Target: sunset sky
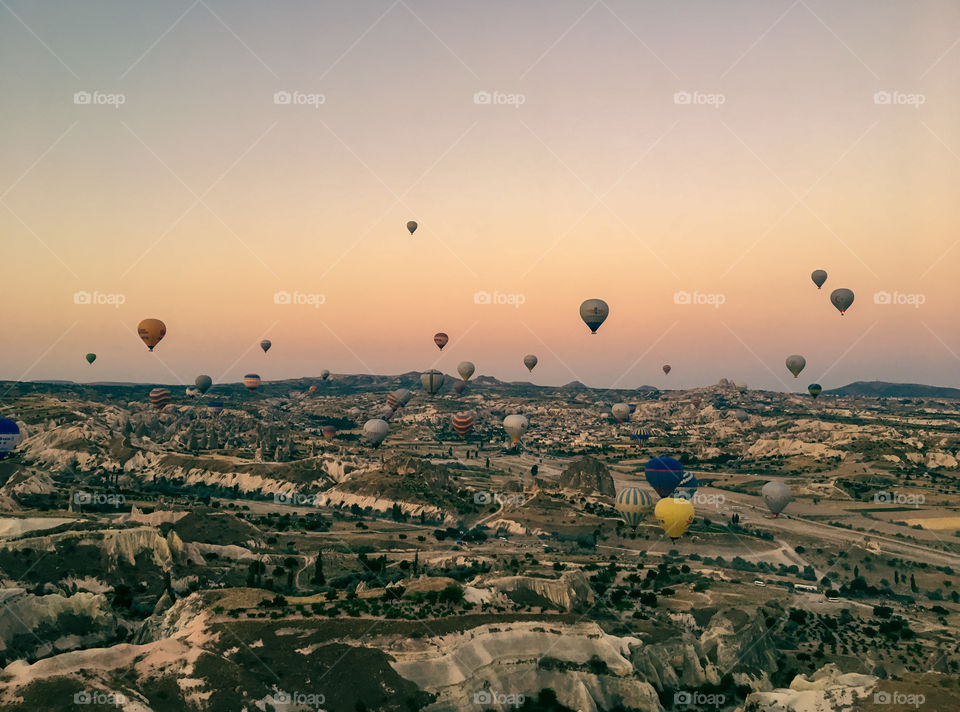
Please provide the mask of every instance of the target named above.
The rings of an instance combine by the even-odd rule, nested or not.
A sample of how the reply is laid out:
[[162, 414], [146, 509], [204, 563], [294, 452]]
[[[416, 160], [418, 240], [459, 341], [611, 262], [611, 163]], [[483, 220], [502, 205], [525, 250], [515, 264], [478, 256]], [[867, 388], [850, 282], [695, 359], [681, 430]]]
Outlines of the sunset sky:
[[[960, 7], [954, 2], [766, 2], [484, 1], [247, 2], [238, 0], [71, 2], [5, 0], [0, 6], [0, 227], [5, 311], [0, 379], [124, 380], [163, 383], [191, 382], [199, 372], [227, 382], [255, 370], [267, 381], [320, 373], [398, 373], [473, 361], [479, 374], [552, 385], [578, 380], [594, 387], [694, 387], [726, 377], [759, 388], [804, 390], [814, 380], [828, 388], [872, 378], [960, 386], [960, 245]], [[612, 314], [594, 337], [580, 320], [577, 307], [587, 297], [607, 300]], [[135, 334], [140, 318], [162, 318], [169, 333], [151, 355]], [[835, 287], [853, 288], [858, 299], [842, 318], [827, 299]], [[324, 296], [320, 306], [275, 304], [277, 292]], [[676, 293], [723, 296], [721, 306], [675, 304]], [[73, 303], [77, 292], [122, 296], [123, 305]], [[806, 370], [795, 381], [783, 364], [793, 352], [807, 357]], [[495, 293], [523, 304], [475, 304], [477, 291]], [[821, 292], [809, 278], [818, 267], [830, 274]], [[438, 330], [452, 338], [441, 354], [431, 340]], [[309, 103], [275, 103], [276, 92], [288, 92]], [[521, 364], [526, 352], [541, 359], [532, 375]], [[266, 356], [256, 344], [266, 336], [275, 346]], [[479, 91], [506, 103], [475, 103]], [[906, 303], [876, 303], [883, 291]], [[74, 103], [77, 92], [90, 92], [91, 104]]]

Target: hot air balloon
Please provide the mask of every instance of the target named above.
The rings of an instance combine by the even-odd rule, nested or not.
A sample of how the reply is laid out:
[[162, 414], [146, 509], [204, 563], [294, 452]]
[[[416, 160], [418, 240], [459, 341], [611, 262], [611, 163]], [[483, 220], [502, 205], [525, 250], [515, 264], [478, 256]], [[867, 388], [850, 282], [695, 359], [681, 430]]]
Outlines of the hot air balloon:
[[652, 510], [654, 506], [652, 498], [647, 492], [637, 487], [626, 487], [617, 494], [615, 508], [620, 513], [627, 524], [635, 529]]
[[651, 437], [649, 431], [643, 428], [639, 428], [634, 431], [630, 433], [631, 439], [637, 440], [639, 445], [642, 446], [645, 441]]
[[803, 356], [795, 354], [795, 355], [788, 356], [785, 362], [788, 369], [794, 376], [796, 378], [805, 367], [806, 363], [805, 359]]
[[461, 380], [462, 381], [455, 381], [452, 385], [452, 389], [458, 396], [462, 394], [466, 386], [466, 382]]
[[408, 389], [398, 389], [387, 395], [387, 405], [396, 410], [405, 405], [409, 400], [412, 394]]
[[808, 391], [815, 400], [822, 392], [822, 388], [820, 384], [814, 383], [808, 386]]
[[768, 509], [777, 517], [793, 499], [791, 491], [788, 485], [780, 481], [770, 481], [761, 488], [761, 495]]
[[676, 459], [669, 457], [657, 457], [650, 460], [645, 467], [645, 475], [648, 482], [662, 499], [670, 496], [682, 480], [684, 475], [682, 464]]
[[418, 223], [414, 221], [408, 221], [406, 225], [407, 228], [411, 235], [415, 232], [418, 226]]
[[271, 341], [267, 339], [260, 340], [260, 346], [265, 353], [270, 349], [272, 345]]
[[325, 380], [329, 379], [330, 375], [330, 371], [326, 369], [324, 369], [323, 371], [322, 369], [320, 376], [321, 380], [325, 381]]
[[811, 278], [816, 285], [819, 290], [827, 279], [827, 272], [821, 269], [812, 271]]
[[592, 334], [595, 334], [597, 330], [607, 318], [609, 313], [609, 307], [605, 301], [598, 299], [589, 299], [580, 304], [580, 315], [582, 319], [590, 329]]
[[388, 421], [392, 419], [396, 412], [396, 410], [388, 405], [385, 405], [380, 409], [379, 414], [383, 420]]
[[676, 540], [686, 532], [695, 517], [694, 507], [689, 500], [681, 498], [665, 497], [658, 502], [654, 510], [654, 514], [660, 525], [672, 540]]
[[633, 403], [629, 403], [627, 404], [628, 406], [629, 412], [631, 415], [636, 411], [637, 405], [638, 404]]
[[0, 418], [0, 460], [6, 458], [16, 447], [21, 437], [21, 432], [16, 422], [10, 419], [4, 418]]
[[672, 368], [669, 364], [664, 364], [666, 365], [663, 365], [662, 369], [665, 375], [670, 373], [669, 372], [673, 369]]
[[153, 388], [149, 394], [149, 401], [152, 406], [158, 410], [162, 410], [171, 401], [171, 395], [169, 390], [165, 388]]
[[367, 442], [376, 447], [385, 439], [389, 432], [389, 426], [387, 422], [381, 419], [372, 419], [367, 421], [363, 427], [363, 435]]
[[347, 412], [350, 417], [355, 419], [361, 417], [362, 411], [357, 407], [351, 407]]
[[442, 350], [448, 342], [449, 338], [447, 334], [442, 332], [439, 332], [434, 335], [433, 339], [438, 348]]
[[97, 357], [95, 353], [86, 353], [85, 358], [88, 363], [89, 364], [93, 364]]
[[252, 373], [247, 373], [243, 378], [243, 385], [248, 388], [249, 392], [254, 392], [258, 388], [261, 383], [261, 380], [258, 374]]
[[505, 417], [503, 422], [503, 426], [510, 439], [512, 444], [516, 445], [526, 432], [529, 426], [529, 421], [525, 416], [518, 414], [513, 414]]
[[621, 423], [628, 419], [630, 414], [629, 407], [626, 403], [617, 403], [612, 406], [611, 411], [614, 418], [620, 423]]
[[854, 294], [850, 289], [842, 288], [838, 288], [831, 293], [830, 300], [833, 305], [839, 310], [841, 315], [851, 306], [855, 298]]
[[435, 394], [443, 385], [445, 378], [443, 373], [434, 369], [433, 369], [421, 374], [421, 383], [424, 390], [431, 395]]
[[742, 423], [749, 421], [749, 416], [745, 410], [741, 409], [736, 409], [731, 412], [732, 417]]
[[475, 371], [475, 366], [472, 362], [466, 361], [458, 363], [457, 369], [458, 373], [463, 380], [464, 381], [468, 381]]
[[531, 372], [538, 363], [538, 356], [531, 354], [527, 354], [529, 355], [524, 356], [523, 361], [524, 365], [529, 369], [527, 370]]
[[224, 405], [222, 401], [217, 400], [209, 401], [207, 408], [209, 413], [214, 416], [218, 416], [224, 410]]
[[699, 486], [699, 482], [693, 474], [685, 471], [682, 476], [673, 496], [691, 500]]
[[328, 439], [332, 439], [336, 436], [337, 430], [334, 426], [330, 425], [322, 426], [321, 431], [324, 438]]
[[316, 385], [312, 385], [308, 388], [308, 392], [311, 394], [315, 394], [317, 390], [317, 389]]
[[212, 385], [212, 380], [210, 376], [206, 375], [198, 375], [195, 380], [195, 385], [201, 394], [205, 394], [209, 389]]
[[459, 412], [452, 417], [452, 425], [453, 429], [460, 437], [464, 437], [473, 430], [474, 424], [474, 418], [471, 413]]
[[149, 318], [141, 321], [138, 326], [138, 334], [150, 351], [153, 351], [154, 347], [163, 339], [166, 333], [166, 328], [164, 323], [158, 319], [153, 318]]

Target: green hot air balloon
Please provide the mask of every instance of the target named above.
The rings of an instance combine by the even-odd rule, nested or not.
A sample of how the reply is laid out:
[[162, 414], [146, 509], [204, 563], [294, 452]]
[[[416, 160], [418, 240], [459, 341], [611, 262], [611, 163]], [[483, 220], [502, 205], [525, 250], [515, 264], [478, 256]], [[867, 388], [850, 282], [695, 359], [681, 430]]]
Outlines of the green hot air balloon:
[[97, 357], [95, 353], [86, 353], [85, 358], [88, 363], [89, 364], [93, 364]]
[[213, 382], [211, 377], [207, 375], [198, 375], [195, 380], [195, 385], [201, 394], [205, 394], [209, 389], [212, 385]]
[[803, 356], [795, 354], [787, 357], [786, 362], [786, 366], [796, 379], [800, 373], [805, 368], [806, 362]]
[[825, 282], [827, 278], [827, 272], [821, 269], [819, 269], [812, 272], [811, 277], [812, 280], [816, 285], [819, 290]]
[[841, 315], [852, 305], [855, 297], [852, 290], [845, 288], [840, 288], [832, 291], [830, 298], [831, 303], [839, 310]]
[[820, 384], [814, 383], [808, 386], [808, 391], [815, 400], [822, 392], [822, 388]]
[[609, 315], [609, 307], [607, 303], [600, 299], [587, 299], [580, 306], [580, 316], [590, 329], [592, 334], [595, 334], [598, 328], [602, 325]]

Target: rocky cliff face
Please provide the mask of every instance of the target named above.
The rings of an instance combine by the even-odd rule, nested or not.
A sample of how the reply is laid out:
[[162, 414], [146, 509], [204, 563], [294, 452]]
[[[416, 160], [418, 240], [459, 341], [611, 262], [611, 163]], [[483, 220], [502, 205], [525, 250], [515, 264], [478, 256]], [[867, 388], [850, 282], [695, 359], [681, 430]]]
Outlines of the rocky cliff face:
[[525, 604], [552, 607], [564, 611], [582, 610], [592, 605], [594, 600], [592, 589], [582, 571], [578, 570], [565, 573], [560, 579], [551, 579], [522, 576], [505, 577], [490, 579], [474, 586], [484, 586], [503, 594], [512, 601]]
[[585, 493], [615, 496], [616, 492], [613, 479], [606, 465], [592, 457], [586, 456], [568, 466], [561, 474], [559, 483], [561, 488], [572, 489]]

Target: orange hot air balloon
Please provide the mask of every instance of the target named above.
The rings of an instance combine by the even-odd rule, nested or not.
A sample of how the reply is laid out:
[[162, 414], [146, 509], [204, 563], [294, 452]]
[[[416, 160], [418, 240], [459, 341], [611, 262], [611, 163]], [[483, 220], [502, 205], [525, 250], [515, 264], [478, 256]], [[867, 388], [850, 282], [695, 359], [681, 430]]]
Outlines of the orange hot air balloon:
[[447, 334], [442, 332], [440, 332], [434, 335], [434, 341], [440, 350], [442, 350], [448, 342], [449, 338]]
[[149, 318], [141, 321], [138, 326], [138, 334], [150, 351], [153, 351], [154, 347], [163, 339], [166, 333], [166, 328], [164, 323], [158, 319], [153, 318]]
[[474, 419], [472, 413], [458, 412], [452, 417], [452, 425], [453, 429], [459, 436], [464, 437], [470, 432], [471, 432], [474, 426]]
[[312, 394], [316, 393], [317, 389], [318, 388], [314, 385], [311, 385], [308, 390], [310, 391], [308, 392]]
[[171, 401], [171, 394], [169, 390], [165, 388], [153, 388], [149, 394], [149, 401], [152, 406], [158, 410], [162, 410]]
[[330, 425], [324, 425], [321, 430], [323, 437], [327, 439], [332, 439], [337, 435], [337, 430], [334, 426]]
[[255, 391], [257, 387], [261, 384], [261, 380], [258, 374], [252, 373], [248, 373], [243, 378], [243, 385], [248, 388], [251, 393]]

